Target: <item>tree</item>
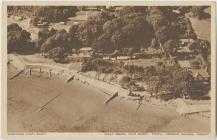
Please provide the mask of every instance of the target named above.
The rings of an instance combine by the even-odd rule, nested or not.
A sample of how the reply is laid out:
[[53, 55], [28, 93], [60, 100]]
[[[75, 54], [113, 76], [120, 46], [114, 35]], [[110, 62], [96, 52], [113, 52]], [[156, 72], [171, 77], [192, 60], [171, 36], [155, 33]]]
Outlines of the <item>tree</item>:
[[104, 23], [103, 28], [104, 33], [110, 35], [110, 36], [116, 32], [116, 31], [120, 31], [121, 28], [124, 24], [122, 19], [120, 18], [115, 18], [111, 20], [108, 20], [108, 21]]
[[103, 27], [104, 23], [105, 23], [109, 20], [111, 20], [111, 16], [106, 12], [100, 12], [99, 14], [93, 15], [89, 17], [88, 18], [86, 22], [79, 26], [79, 40], [81, 40], [83, 46], [95, 46], [94, 44], [98, 37], [103, 34]]
[[149, 24], [150, 23], [152, 25], [155, 32], [159, 29], [158, 28], [164, 25], [167, 25], [168, 21], [169, 23], [167, 16], [166, 18], [165, 9], [164, 11], [162, 7], [151, 6], [147, 8], [147, 14], [146, 18]]
[[163, 85], [163, 78], [160, 76], [153, 76], [148, 79], [148, 85], [151, 93], [151, 97], [152, 96], [154, 92], [156, 97], [157, 97], [158, 93], [162, 87]]
[[[146, 46], [145, 44], [150, 44], [153, 37], [154, 36], [152, 27], [148, 24], [144, 17], [136, 15], [135, 16], [135, 17], [129, 20], [126, 25], [121, 28], [121, 32], [123, 37], [124, 37], [124, 46], [128, 47], [132, 47], [133, 46], [139, 48]], [[150, 45], [146, 45], [148, 46]]]
[[38, 46], [37, 47], [41, 48], [41, 46], [46, 40], [57, 32], [58, 31], [52, 28], [51, 30], [45, 29], [39, 31], [38, 34]]
[[63, 48], [63, 49], [66, 53], [70, 53], [71, 51], [71, 50], [75, 47], [71, 45], [71, 41], [69, 35], [66, 31], [67, 30], [62, 29], [62, 30], [57, 31], [55, 34], [48, 38], [47, 39], [41, 46], [40, 50], [42, 51], [40, 52], [45, 52], [45, 53], [52, 49], [59, 47]]
[[173, 40], [170, 40], [166, 41], [163, 45], [164, 52], [167, 57], [169, 57], [174, 54], [176, 53], [177, 43], [178, 45], [177, 41]]
[[210, 15], [204, 12], [204, 9], [207, 7], [205, 6], [192, 6], [191, 10], [190, 11], [192, 17], [196, 17], [200, 19], [198, 20], [205, 18], [209, 18], [210, 16]]
[[20, 53], [24, 53], [32, 51], [34, 51], [35, 47], [31, 41], [31, 37], [30, 39], [31, 34], [25, 30], [22, 29], [18, 24], [14, 23], [13, 23], [9, 25], [8, 24], [7, 31], [8, 29], [7, 36], [7, 41], [8, 53], [15, 52]]
[[201, 68], [201, 64], [200, 61], [196, 60], [192, 60], [194, 61], [190, 61], [192, 62], [190, 63], [192, 67], [192, 68], [196, 69], [200, 69]]
[[111, 37], [110, 36], [106, 34], [103, 34], [101, 35], [97, 38], [95, 46], [93, 46], [93, 49], [97, 51], [99, 51], [99, 50], [103, 52], [109, 53], [114, 52], [115, 48], [111, 40]]
[[196, 54], [201, 54], [205, 61], [206, 60], [207, 60], [208, 55], [211, 53], [211, 49], [210, 44], [208, 41], [200, 39], [198, 39], [189, 45], [189, 49], [191, 50]]
[[[190, 90], [192, 85], [193, 76], [192, 75], [189, 71], [181, 69], [179, 69], [177, 70], [172, 72], [170, 79], [169, 86], [170, 84], [169, 89], [174, 95], [174, 97], [184, 97], [189, 95], [190, 94]], [[180, 82], [177, 82], [178, 81]]]
[[145, 15], [146, 13], [146, 8], [148, 7], [144, 6], [125, 6], [121, 8], [118, 12], [118, 16], [122, 16], [127, 15], [133, 13], [140, 13]]
[[132, 79], [128, 76], [123, 76], [120, 81], [121, 85], [124, 85], [130, 82], [131, 80]]
[[155, 31], [155, 36], [157, 40], [159, 43], [160, 44], [164, 44], [168, 39], [169, 41], [170, 35], [170, 29], [166, 26], [162, 26], [158, 28], [159, 29]]
[[159, 46], [158, 42], [157, 42], [156, 38], [153, 38], [150, 46], [152, 48], [158, 48]]
[[73, 48], [78, 49], [82, 47], [82, 43], [79, 38], [79, 25], [72, 25], [69, 30], [69, 34], [68, 32], [70, 40], [70, 46], [72, 47], [68, 47], [69, 49]]
[[155, 68], [152, 64], [151, 66], [147, 66], [144, 70], [145, 71], [145, 75], [149, 77], [154, 76], [158, 75], [157, 74], [156, 66]]
[[123, 39], [121, 33], [120, 32], [116, 32], [114, 33], [116, 34], [112, 35], [111, 40], [116, 50], [120, 49], [121, 44], [123, 43]]
[[44, 19], [49, 22], [56, 22], [66, 20], [68, 17], [73, 16], [74, 16], [76, 11], [77, 11], [77, 8], [74, 6], [43, 6], [37, 7], [38, 6], [34, 7], [33, 12], [35, 16], [39, 19], [43, 18]]

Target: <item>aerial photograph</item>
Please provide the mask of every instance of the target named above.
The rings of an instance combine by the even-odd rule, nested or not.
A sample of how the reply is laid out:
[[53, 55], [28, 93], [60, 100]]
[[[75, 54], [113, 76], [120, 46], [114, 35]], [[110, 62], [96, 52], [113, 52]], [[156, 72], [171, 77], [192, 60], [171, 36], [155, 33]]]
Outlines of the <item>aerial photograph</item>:
[[79, 6], [63, 5], [58, 6], [46, 5], [8, 5], [6, 16], [7, 39], [6, 43], [7, 57], [6, 78], [7, 88], [7, 133], [14, 133], [24, 132], [59, 133], [119, 133], [164, 133], [177, 134], [181, 133], [190, 135], [195, 134], [209, 135], [211, 131], [211, 97], [212, 93], [211, 86], [211, 9], [211, 5], [197, 6], [178, 5], [174, 6], [156, 6], [90, 5]]

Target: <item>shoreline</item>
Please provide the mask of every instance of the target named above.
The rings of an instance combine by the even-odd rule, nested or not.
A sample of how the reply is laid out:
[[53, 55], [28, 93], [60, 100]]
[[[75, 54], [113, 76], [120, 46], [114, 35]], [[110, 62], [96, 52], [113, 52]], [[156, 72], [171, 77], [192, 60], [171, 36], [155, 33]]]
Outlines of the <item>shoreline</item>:
[[201, 108], [205, 108], [205, 110], [207, 110], [207, 108], [210, 108], [210, 103], [207, 104], [207, 103], [202, 101], [197, 103], [191, 104], [188, 100], [184, 101], [183, 99], [177, 99], [169, 101], [163, 101], [159, 99], [151, 98], [147, 93], [143, 92], [135, 92], [135, 93], [140, 95], [139, 97], [129, 96], [128, 97], [129, 90], [122, 88], [120, 85], [116, 84], [112, 84], [104, 81], [98, 80], [88, 76], [81, 73], [76, 70], [73, 70], [66, 67], [62, 67], [58, 65], [53, 65], [45, 63], [32, 63], [28, 61], [26, 61], [27, 58], [23, 59], [22, 56], [11, 54], [10, 53], [9, 58], [15, 66], [16, 67], [21, 70], [25, 70], [31, 68], [36, 69], [36, 72], [40, 73], [39, 72], [39, 68], [45, 69], [45, 72], [49, 72], [52, 68], [52, 72], [56, 75], [58, 75], [65, 80], [65, 83], [69, 83], [67, 82], [73, 79], [80, 82], [85, 85], [89, 85], [97, 89], [105, 94], [112, 96], [113, 95], [118, 92], [118, 97], [123, 98], [126, 100], [139, 101], [142, 93], [142, 97], [144, 94], [144, 98], [143, 101], [145, 101], [153, 105], [160, 106], [165, 106], [168, 108], [176, 109], [176, 112], [182, 115], [183, 114], [188, 114], [204, 112], [204, 109], [201, 110]]
[[[46, 131], [53, 132], [57, 131], [68, 132], [122, 132], [126, 131], [133, 132], [172, 132], [177, 129], [178, 132], [182, 132], [186, 130], [186, 132], [208, 132], [208, 124], [206, 118], [193, 115], [188, 116], [187, 118], [179, 115], [174, 109], [170, 109], [166, 106], [159, 106], [153, 105], [148, 102], [144, 102], [140, 109], [136, 110], [138, 105], [137, 102], [120, 98], [116, 98], [107, 105], [103, 104], [104, 101], [108, 99], [108, 95], [104, 94], [96, 88], [73, 80], [71, 83], [65, 84], [63, 79], [60, 79], [55, 76], [50, 79], [36, 75], [30, 77], [27, 75], [22, 75], [12, 80], [9, 80], [8, 103], [8, 115], [9, 131], [21, 131], [30, 132], [39, 131], [43, 132]], [[38, 111], [38, 109], [53, 97], [59, 94], [59, 92], [63, 92], [60, 96], [50, 103], [42, 110]], [[201, 130], [197, 129], [201, 127], [191, 127], [192, 125], [207, 126]], [[185, 127], [178, 127], [187, 123], [192, 124]], [[201, 120], [203, 121], [197, 124], [197, 119]], [[13, 120], [20, 117], [20, 121]], [[10, 75], [13, 74], [9, 68]], [[129, 126], [124, 129], [122, 126]], [[28, 83], [28, 87], [24, 85]], [[15, 89], [13, 88], [16, 83]], [[16, 114], [12, 113], [16, 111]]]

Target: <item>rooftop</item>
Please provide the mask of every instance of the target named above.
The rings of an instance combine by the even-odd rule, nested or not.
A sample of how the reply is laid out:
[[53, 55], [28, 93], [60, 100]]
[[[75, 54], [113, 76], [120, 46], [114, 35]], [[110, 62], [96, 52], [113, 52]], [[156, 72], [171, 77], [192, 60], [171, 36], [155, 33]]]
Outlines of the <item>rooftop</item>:
[[92, 51], [92, 48], [90, 47], [84, 47], [79, 50], [81, 51]]

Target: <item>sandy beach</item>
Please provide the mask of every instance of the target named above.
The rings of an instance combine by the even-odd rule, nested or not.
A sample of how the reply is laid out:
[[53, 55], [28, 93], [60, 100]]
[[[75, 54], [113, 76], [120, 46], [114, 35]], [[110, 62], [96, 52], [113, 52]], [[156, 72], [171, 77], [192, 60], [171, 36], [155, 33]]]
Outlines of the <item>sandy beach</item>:
[[[137, 111], [138, 103], [135, 101], [130, 101], [120, 98], [116, 98], [106, 105], [103, 103], [110, 97], [98, 89], [97, 89], [75, 80], [67, 84], [60, 77], [54, 76], [50, 79], [44, 76], [40, 77], [36, 74], [32, 76], [21, 74], [21, 75], [11, 80], [8, 79], [8, 107], [7, 111], [8, 119], [8, 132], [176, 132], [199, 133], [197, 132], [208, 133], [210, 130], [210, 119], [205, 117], [193, 115], [189, 115], [185, 117], [176, 113], [175, 109], [168, 108], [164, 106], [161, 107], [145, 103]], [[12, 65], [8, 65], [8, 77], [14, 75], [17, 71]]]

